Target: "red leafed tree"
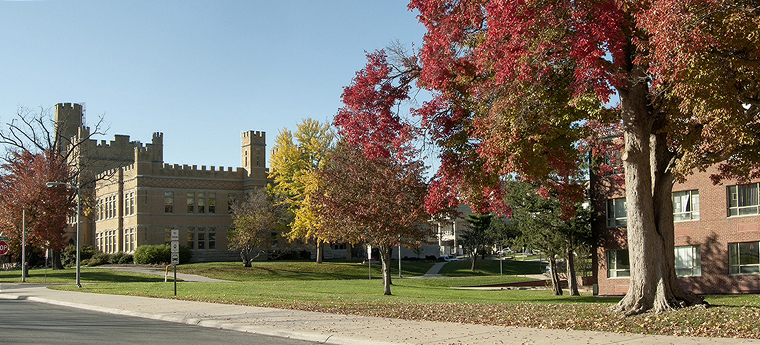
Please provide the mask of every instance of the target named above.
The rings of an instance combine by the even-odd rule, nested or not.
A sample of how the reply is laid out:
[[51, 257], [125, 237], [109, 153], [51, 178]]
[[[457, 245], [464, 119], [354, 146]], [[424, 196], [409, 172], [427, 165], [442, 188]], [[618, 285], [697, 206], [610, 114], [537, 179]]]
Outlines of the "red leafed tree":
[[[319, 171], [320, 186], [311, 199], [315, 206], [315, 212], [323, 223], [319, 228], [328, 239], [349, 241], [353, 244], [363, 241], [380, 249], [383, 270], [384, 294], [391, 295], [390, 263], [392, 246], [401, 242], [417, 243], [428, 235], [429, 228], [425, 226], [428, 216], [423, 206], [427, 188], [423, 175], [425, 167], [421, 161], [415, 158], [417, 153], [411, 145], [414, 129], [394, 110], [407, 98], [413, 74], [390, 65], [383, 50], [367, 55], [368, 61], [366, 67], [357, 73], [350, 86], [345, 88], [342, 97], [344, 105], [336, 116], [334, 122], [342, 141], [323, 169]], [[408, 60], [405, 66], [412, 66]]]
[[416, 246], [429, 235], [429, 227], [425, 226], [428, 216], [424, 208], [424, 199], [428, 190], [423, 177], [424, 167], [422, 162], [414, 160], [401, 161], [393, 156], [369, 158], [360, 147], [341, 142], [329, 158], [324, 167], [318, 170], [319, 187], [309, 199], [314, 213], [321, 222], [316, 231], [329, 241], [345, 241], [355, 244], [363, 242], [379, 248], [381, 257], [384, 288], [384, 295], [391, 295], [391, 253], [393, 246], [403, 242]]
[[[50, 248], [56, 251], [60, 251], [67, 245], [66, 233], [67, 217], [74, 215], [75, 204], [72, 197], [72, 191], [63, 187], [57, 188], [47, 188], [46, 183], [52, 181], [67, 181], [70, 176], [69, 167], [61, 161], [58, 155], [48, 151], [38, 154], [33, 154], [27, 151], [9, 153], [5, 163], [0, 168], [0, 231], [10, 238], [11, 246], [19, 255], [21, 251], [22, 227], [22, 205], [26, 210], [26, 236], [27, 246], [39, 248]], [[31, 253], [31, 249], [26, 252]], [[20, 204], [16, 205], [14, 201]]]
[[[409, 7], [420, 12], [418, 20], [428, 28], [419, 55], [418, 85], [434, 92], [434, 99], [417, 110], [442, 151], [442, 164], [427, 201], [432, 208], [448, 203], [455, 194], [465, 191], [470, 203], [481, 203], [497, 211], [503, 207], [498, 176], [511, 173], [540, 182], [551, 176], [572, 176], [579, 169], [575, 143], [590, 134], [588, 127], [579, 124], [592, 120], [608, 125], [621, 124], [624, 144], [622, 149], [628, 214], [627, 227], [631, 269], [630, 289], [615, 308], [629, 315], [651, 310], [660, 311], [704, 302], [680, 288], [674, 269], [674, 242], [671, 186], [694, 170], [720, 163], [721, 173], [715, 180], [728, 177], [743, 179], [760, 177], [760, 92], [760, 12], [755, 1], [658, 0], [642, 1], [599, 0], [579, 1], [553, 0], [494, 1], [489, 0], [412, 0]], [[615, 109], [604, 106], [614, 94], [618, 95], [621, 103]]]

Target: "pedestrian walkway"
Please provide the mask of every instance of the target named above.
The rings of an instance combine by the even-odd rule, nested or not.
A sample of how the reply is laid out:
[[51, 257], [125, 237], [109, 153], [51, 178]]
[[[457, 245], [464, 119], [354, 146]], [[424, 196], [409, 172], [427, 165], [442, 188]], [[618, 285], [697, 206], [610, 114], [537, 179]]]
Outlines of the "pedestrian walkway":
[[434, 264], [423, 276], [419, 276], [411, 277], [412, 278], [438, 278], [442, 276], [439, 273], [440, 269], [448, 262], [441, 262]]
[[141, 297], [97, 294], [51, 290], [40, 284], [2, 283], [0, 287], [0, 299], [11, 299], [33, 301], [115, 314], [126, 315], [245, 332], [305, 340], [329, 344], [489, 344], [561, 344], [566, 345], [591, 344], [760, 344], [759, 340], [712, 338], [698, 338], [607, 333], [603, 332], [558, 330], [422, 321], [413, 321], [374, 317], [366, 317], [288, 310]]

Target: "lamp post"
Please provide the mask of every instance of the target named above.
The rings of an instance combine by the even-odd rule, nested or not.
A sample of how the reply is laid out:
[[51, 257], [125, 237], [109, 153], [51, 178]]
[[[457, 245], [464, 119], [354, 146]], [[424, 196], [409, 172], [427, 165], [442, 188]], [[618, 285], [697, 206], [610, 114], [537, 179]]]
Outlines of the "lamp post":
[[22, 282], [26, 283], [26, 259], [25, 246], [26, 242], [25, 237], [25, 213], [26, 207], [18, 201], [14, 201], [13, 203], [18, 206], [22, 207], [22, 253], [21, 258], [22, 278]]
[[77, 194], [77, 207], [76, 211], [77, 215], [76, 238], [76, 285], [81, 288], [80, 273], [80, 225], [81, 221], [80, 220], [81, 214], [80, 210], [81, 204], [81, 195], [79, 187], [68, 183], [62, 182], [47, 182], [46, 185], [49, 188], [61, 185], [65, 185], [69, 188], [76, 190]]

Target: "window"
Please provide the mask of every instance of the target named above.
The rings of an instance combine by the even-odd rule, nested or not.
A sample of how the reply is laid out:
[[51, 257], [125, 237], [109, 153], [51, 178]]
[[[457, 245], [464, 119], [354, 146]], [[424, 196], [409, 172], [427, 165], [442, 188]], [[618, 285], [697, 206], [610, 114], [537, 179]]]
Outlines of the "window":
[[234, 205], [236, 204], [236, 194], [228, 194], [228, 213], [230, 213], [231, 215], [233, 206]]
[[727, 187], [727, 194], [729, 210], [728, 211], [728, 216], [737, 216], [758, 214], [758, 183], [752, 183], [754, 184], [731, 186]]
[[198, 228], [197, 233], [197, 249], [206, 249], [205, 244], [206, 237], [205, 230], [204, 228]]
[[208, 232], [208, 249], [216, 249], [216, 236], [215, 229], [209, 229]]
[[617, 278], [630, 277], [630, 272], [629, 255], [628, 250], [611, 250], [607, 252], [608, 264], [608, 278]]
[[174, 196], [174, 192], [165, 192], [165, 213], [173, 213]]
[[96, 207], [97, 213], [97, 220], [103, 220], [105, 215], [104, 210], [104, 202], [102, 198], [101, 198], [97, 200], [97, 209]]
[[675, 268], [677, 276], [701, 276], [701, 263], [700, 246], [677, 246], [675, 249]]
[[194, 213], [195, 211], [195, 193], [187, 193], [187, 213]]
[[214, 193], [208, 193], [208, 213], [211, 214], [215, 214], [216, 212], [216, 194]]
[[197, 193], [197, 213], [202, 214], [204, 214], [206, 209], [205, 208], [206, 204], [205, 193]]
[[756, 274], [760, 273], [760, 252], [758, 248], [760, 248], [760, 242], [746, 242], [742, 243], [729, 243], [729, 274]]
[[166, 227], [165, 232], [164, 244], [170, 245], [171, 243], [171, 230], [173, 229], [167, 228]]
[[626, 227], [627, 225], [626, 201], [625, 198], [619, 198], [615, 199], [611, 199], [607, 200], [607, 227]]
[[124, 214], [126, 215], [130, 215], [134, 214], [134, 192], [130, 192], [132, 193], [125, 193], [124, 196]]
[[697, 190], [690, 190], [688, 191], [673, 192], [672, 197], [674, 217], [674, 222], [682, 221], [699, 220], [700, 215], [699, 210], [699, 194]]
[[280, 233], [278, 232], [271, 232], [270, 235], [271, 244], [272, 246], [276, 246], [278, 244], [279, 236]]
[[186, 245], [188, 249], [194, 249], [194, 229], [192, 228], [188, 228], [187, 231], [187, 241]]
[[134, 239], [134, 228], [130, 229], [125, 229], [124, 238], [124, 252], [131, 252], [135, 250]]

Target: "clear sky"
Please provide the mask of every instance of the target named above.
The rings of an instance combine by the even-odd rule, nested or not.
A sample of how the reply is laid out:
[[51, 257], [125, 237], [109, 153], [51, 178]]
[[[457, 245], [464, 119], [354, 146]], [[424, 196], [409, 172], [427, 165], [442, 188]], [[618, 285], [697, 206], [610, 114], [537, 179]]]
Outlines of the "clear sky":
[[51, 1], [0, 1], [0, 122], [7, 123], [21, 106], [29, 108], [52, 108], [55, 103], [85, 103], [87, 121], [91, 123], [103, 114], [109, 127], [107, 136], [96, 138], [112, 140], [114, 134], [129, 134], [132, 140], [150, 142], [153, 132], [164, 132], [164, 159], [166, 163], [240, 167], [240, 132], [247, 130], [266, 131], [269, 151], [279, 130], [286, 127], [293, 130], [304, 117], [330, 122], [340, 106], [340, 93], [366, 61], [365, 53], [386, 47], [395, 40], [411, 48], [412, 43], [419, 47], [425, 30], [416, 18], [417, 13], [407, 11], [407, 0], [311, 0], [123, 1]]

